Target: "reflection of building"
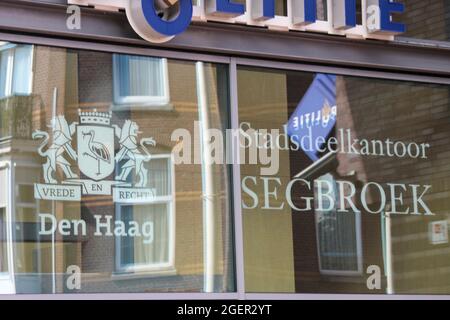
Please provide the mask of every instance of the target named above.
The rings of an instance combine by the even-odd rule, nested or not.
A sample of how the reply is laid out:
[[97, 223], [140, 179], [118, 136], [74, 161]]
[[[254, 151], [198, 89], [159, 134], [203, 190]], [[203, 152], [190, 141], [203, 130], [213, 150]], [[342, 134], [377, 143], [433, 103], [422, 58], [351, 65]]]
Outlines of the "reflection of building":
[[402, 20], [408, 25], [406, 36], [420, 39], [431, 40], [448, 41], [450, 38], [450, 17], [449, 19], [450, 8], [445, 0], [439, 1], [427, 0], [429, 1], [411, 0], [402, 0], [398, 2], [403, 2], [408, 10], [408, 12], [402, 15]]
[[[27, 264], [32, 268], [32, 255], [26, 254], [20, 260], [16, 259], [13, 245], [13, 238], [17, 237], [20, 246], [25, 249], [28, 236], [33, 236], [32, 227], [30, 232], [28, 220], [17, 219], [22, 223], [16, 224], [12, 223], [15, 219], [15, 212], [19, 218], [30, 213], [34, 214], [36, 206], [32, 193], [32, 184], [28, 183], [26, 174], [37, 175], [36, 166], [29, 154], [34, 148], [34, 144], [30, 141], [33, 125], [32, 120], [33, 114], [37, 115], [36, 120], [39, 125], [39, 114], [42, 103], [41, 96], [34, 94], [32, 88], [33, 46], [17, 46], [3, 42], [0, 48], [1, 59], [0, 80], [0, 110], [1, 154], [0, 158], [1, 172], [2, 194], [0, 204], [1, 208], [2, 236], [2, 291], [14, 293], [18, 285], [14, 274]], [[5, 188], [5, 186], [10, 185], [14, 180], [16, 184], [16, 188]], [[13, 155], [10, 151], [18, 151]], [[11, 163], [17, 163], [13, 167]]]
[[[393, 84], [388, 82], [384, 83], [363, 81], [375, 98], [369, 98], [365, 92], [355, 88], [363, 83], [359, 80], [353, 79], [341, 83], [339, 92], [343, 92], [341, 104], [343, 110], [338, 120], [338, 127], [350, 122], [355, 138], [369, 137], [376, 139], [389, 137], [394, 141], [429, 143], [431, 147], [426, 160], [392, 157], [383, 158], [369, 157], [360, 157], [354, 160], [347, 157], [339, 157], [339, 164], [337, 170], [341, 175], [355, 170], [356, 179], [363, 182], [374, 181], [385, 183], [432, 185], [432, 191], [424, 197], [427, 204], [436, 215], [431, 217], [415, 216], [390, 215], [390, 236], [387, 243], [380, 243], [390, 247], [392, 263], [392, 290], [396, 292], [445, 293], [450, 285], [447, 274], [450, 266], [447, 254], [448, 244], [436, 245], [431, 243], [429, 237], [429, 228], [431, 221], [449, 220], [445, 205], [449, 190], [446, 186], [445, 162], [447, 149], [444, 144], [450, 133], [446, 124], [450, 114], [448, 109], [450, 94], [448, 88], [443, 87], [407, 84], [401, 86], [395, 85], [395, 95], [391, 90]], [[413, 210], [412, 194], [405, 191], [404, 204], [398, 211]], [[362, 225], [364, 229], [380, 229], [373, 227], [381, 217], [373, 217], [372, 227]], [[374, 207], [380, 202], [380, 198], [372, 194]], [[392, 208], [386, 207], [386, 213]], [[383, 221], [377, 225], [383, 227]]]
[[[378, 143], [387, 139], [397, 142], [427, 144], [432, 146], [426, 154], [429, 159], [389, 156], [378, 146], [370, 157], [348, 153], [322, 153], [320, 160], [312, 161], [309, 154], [302, 151], [280, 151], [279, 181], [272, 179], [268, 188], [258, 180], [246, 180], [245, 185], [252, 190], [244, 192], [243, 200], [247, 207], [243, 211], [247, 237], [260, 244], [246, 243], [247, 285], [255, 292], [273, 291], [280, 292], [293, 291], [305, 293], [374, 293], [367, 287], [368, 267], [377, 266], [381, 272], [381, 293], [444, 293], [448, 285], [446, 271], [448, 267], [447, 242], [432, 243], [428, 236], [431, 221], [449, 221], [442, 201], [447, 195], [445, 184], [446, 175], [440, 174], [444, 168], [448, 126], [438, 124], [448, 120], [449, 88], [438, 86], [364, 79], [338, 76], [336, 86], [337, 115], [335, 128], [331, 133], [319, 131], [326, 136], [335, 137], [340, 145], [349, 146], [347, 139], [370, 139]], [[240, 94], [240, 118], [257, 128], [281, 128], [294, 111], [300, 116], [312, 111], [308, 107], [322, 108], [323, 100], [315, 96], [315, 103], [304, 99], [308, 88], [314, 82], [310, 74], [287, 71], [267, 72], [263, 69], [241, 68], [238, 79], [242, 83], [252, 81], [253, 85]], [[319, 211], [318, 207], [328, 208], [329, 198], [319, 196], [318, 190], [297, 182], [292, 189], [292, 203], [289, 208], [284, 197], [279, 197], [290, 180], [300, 178], [308, 180], [320, 180], [326, 188], [321, 190], [335, 200], [331, 210]], [[361, 203], [363, 197], [369, 209], [377, 212], [382, 202], [377, 188], [363, 189], [368, 182], [376, 182], [385, 188], [383, 195], [389, 197], [401, 195], [402, 200], [396, 199], [396, 211], [414, 211], [415, 203], [422, 215], [385, 214], [391, 211], [392, 198], [387, 199], [380, 215], [365, 209]], [[397, 185], [394, 193], [390, 193], [388, 183], [420, 186], [432, 185], [432, 191], [425, 194], [423, 201], [436, 216], [424, 216], [425, 211], [415, 200], [424, 188], [414, 197], [412, 190], [400, 190]], [[241, 170], [244, 177], [260, 177], [259, 168], [246, 165]], [[306, 208], [308, 198], [315, 199], [312, 210], [300, 212], [291, 207]], [[282, 88], [287, 95], [278, 95], [259, 88]], [[345, 195], [351, 194], [350, 185], [354, 186], [354, 196], [340, 203], [342, 189]], [[251, 192], [257, 192], [260, 205], [256, 206]], [[260, 281], [270, 273], [275, 281]], [[347, 188], [341, 189], [337, 181], [345, 181]], [[274, 111], [274, 106], [282, 107], [283, 113]], [[278, 227], [268, 232], [267, 227], [274, 225]], [[302, 99], [310, 105], [298, 104]], [[352, 134], [342, 136], [343, 130]], [[353, 205], [362, 213], [354, 212]], [[271, 263], [271, 268], [260, 267]], [[267, 196], [267, 190], [276, 192]], [[348, 212], [342, 214], [342, 205]], [[272, 210], [268, 210], [267, 197]], [[437, 267], [440, 273], [432, 272]], [[412, 131], [409, 124], [415, 124]], [[325, 201], [319, 205], [318, 199]], [[249, 92], [257, 93], [250, 97]]]
[[[83, 291], [121, 291], [124, 285], [127, 291], [171, 291], [181, 287], [186, 291], [199, 291], [204, 289], [203, 238], [201, 166], [183, 165], [174, 166], [172, 152], [176, 142], [170, 140], [171, 132], [177, 128], [185, 128], [194, 133], [194, 121], [198, 119], [196, 66], [192, 63], [169, 62], [165, 59], [156, 59], [87, 52], [80, 52], [36, 46], [30, 47], [28, 58], [34, 65], [33, 69], [21, 70], [21, 78], [32, 83], [32, 89], [19, 95], [9, 94], [2, 101], [2, 117], [3, 155], [0, 162], [8, 166], [2, 173], [2, 185], [8, 185], [11, 178], [15, 185], [8, 201], [6, 193], [2, 197], [2, 222], [4, 239], [2, 252], [9, 252], [9, 259], [4, 258], [2, 269], [8, 264], [11, 283], [9, 291], [21, 293], [65, 292], [66, 270], [71, 265], [79, 266], [83, 275]], [[156, 197], [152, 204], [113, 204], [111, 196], [86, 196], [81, 203], [40, 200], [34, 200], [34, 183], [43, 182], [41, 166], [46, 160], [39, 157], [36, 151], [43, 141], [33, 141], [30, 134], [37, 129], [51, 132], [51, 119], [56, 115], [64, 115], [68, 123], [79, 122], [78, 110], [110, 110], [113, 105], [113, 121], [120, 126], [127, 118], [138, 123], [143, 136], [153, 136], [158, 145], [151, 150], [152, 159], [148, 165], [149, 187], [156, 189]], [[227, 217], [222, 215], [228, 208], [224, 200], [227, 186], [221, 182], [221, 176], [228, 174], [218, 165], [213, 167], [214, 215], [212, 241], [218, 241], [216, 248], [209, 253], [212, 265], [211, 276], [216, 280], [207, 280], [217, 288], [230, 286], [232, 282], [227, 273], [232, 272], [230, 253], [223, 245], [223, 241], [230, 241]], [[131, 221], [142, 224], [152, 222], [151, 240], [128, 236], [95, 236], [95, 215], [116, 217], [111, 221], [123, 221], [130, 229]], [[84, 219], [87, 223], [88, 235], [39, 235], [42, 226], [37, 213], [49, 213], [58, 219]], [[221, 81], [223, 69], [210, 65], [202, 65], [206, 84], [206, 102], [210, 111], [211, 125], [217, 127], [222, 126], [219, 112], [222, 96], [227, 91], [219, 92], [215, 81]], [[114, 179], [128, 158], [124, 158], [109, 179]], [[59, 169], [55, 177], [60, 181], [65, 177]], [[137, 83], [136, 79], [147, 79], [149, 83]], [[135, 179], [133, 170], [129, 176], [130, 183]], [[50, 229], [50, 220], [46, 220], [46, 229]], [[72, 161], [72, 169], [78, 164]], [[75, 140], [71, 145], [76, 149]]]

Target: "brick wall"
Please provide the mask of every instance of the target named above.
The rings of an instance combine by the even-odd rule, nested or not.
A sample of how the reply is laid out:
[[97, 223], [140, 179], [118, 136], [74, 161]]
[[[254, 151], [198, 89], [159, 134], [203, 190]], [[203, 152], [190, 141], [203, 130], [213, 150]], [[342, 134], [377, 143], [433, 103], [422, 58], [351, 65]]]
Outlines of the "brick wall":
[[450, 2], [447, 0], [401, 0], [397, 1], [405, 4], [405, 13], [395, 19], [407, 25], [407, 31], [404, 36], [431, 40], [450, 41]]
[[[440, 86], [365, 79], [359, 79], [346, 77], [339, 82], [339, 106], [338, 127], [352, 129], [353, 137], [385, 140], [389, 138], [394, 141], [430, 143], [429, 159], [421, 159], [378, 157], [352, 157], [348, 155], [340, 155], [338, 171], [344, 173], [355, 169], [359, 181], [366, 182], [415, 184], [432, 186], [431, 193], [423, 199], [437, 216], [428, 217], [392, 215], [392, 236], [394, 292], [399, 293], [448, 293], [450, 282], [447, 274], [450, 270], [448, 255], [449, 244], [433, 245], [428, 240], [428, 222], [440, 220], [449, 220], [448, 212], [450, 189], [447, 182], [450, 177], [448, 166], [450, 130], [448, 124], [450, 113], [450, 91], [446, 86]], [[380, 249], [381, 237], [374, 231], [380, 228], [379, 216], [371, 219], [369, 214], [368, 223], [363, 225], [364, 256], [369, 255], [373, 257], [372, 261], [380, 263]], [[371, 193], [372, 205], [379, 206], [379, 197]], [[405, 203], [411, 203], [411, 193], [405, 193]]]

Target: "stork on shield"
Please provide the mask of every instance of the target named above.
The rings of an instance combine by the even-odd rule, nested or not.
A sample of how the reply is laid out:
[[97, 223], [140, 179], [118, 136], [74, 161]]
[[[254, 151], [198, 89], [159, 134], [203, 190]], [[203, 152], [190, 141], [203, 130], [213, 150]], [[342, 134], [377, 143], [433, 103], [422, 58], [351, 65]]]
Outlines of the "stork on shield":
[[102, 180], [109, 176], [113, 173], [115, 168], [114, 139], [114, 130], [111, 126], [101, 125], [77, 125], [78, 155], [78, 165], [81, 172], [88, 177], [96, 181]]

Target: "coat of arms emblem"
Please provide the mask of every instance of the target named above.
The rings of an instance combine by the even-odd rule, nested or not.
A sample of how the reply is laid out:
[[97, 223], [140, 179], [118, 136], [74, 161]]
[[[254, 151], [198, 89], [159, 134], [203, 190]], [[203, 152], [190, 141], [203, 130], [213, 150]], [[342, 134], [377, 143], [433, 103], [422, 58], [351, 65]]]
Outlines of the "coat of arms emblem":
[[78, 154], [78, 166], [81, 172], [88, 177], [96, 181], [100, 181], [108, 177], [113, 173], [115, 168], [114, 153], [114, 130], [109, 124], [110, 118], [110, 114], [93, 113], [92, 116], [80, 116], [81, 124], [76, 126], [77, 130]]
[[[51, 135], [47, 132], [38, 130], [33, 133], [32, 138], [42, 140], [38, 154], [46, 159], [43, 169], [44, 184], [35, 184], [35, 198], [44, 200], [79, 201], [83, 195], [113, 195], [114, 202], [124, 202], [143, 203], [153, 200], [156, 191], [148, 186], [148, 170], [145, 165], [152, 159], [148, 147], [157, 145], [153, 138], [142, 138], [138, 143], [139, 127], [136, 122], [127, 119], [122, 127], [111, 123], [112, 117], [112, 112], [98, 112], [94, 109], [91, 113], [79, 111], [79, 121], [69, 125], [64, 116], [60, 115], [51, 120]], [[58, 181], [56, 173], [58, 168], [62, 170], [63, 178]], [[74, 172], [73, 167], [76, 162], [80, 174]], [[72, 146], [74, 137], [76, 137], [77, 151]], [[119, 147], [117, 154], [115, 148], [117, 140]], [[130, 179], [133, 172], [137, 179]]]

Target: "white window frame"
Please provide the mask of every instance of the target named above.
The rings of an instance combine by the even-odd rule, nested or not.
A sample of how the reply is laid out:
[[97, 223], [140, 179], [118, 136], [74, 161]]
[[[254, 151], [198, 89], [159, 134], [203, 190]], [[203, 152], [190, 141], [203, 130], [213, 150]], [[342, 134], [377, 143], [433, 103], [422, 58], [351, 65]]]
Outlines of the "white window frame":
[[322, 266], [321, 252], [320, 243], [318, 223], [318, 214], [314, 213], [315, 224], [316, 242], [316, 246], [318, 258], [319, 268], [320, 273], [324, 275], [335, 276], [360, 276], [363, 271], [362, 264], [363, 266], [362, 255], [363, 255], [362, 248], [362, 243], [361, 220], [361, 212], [350, 212], [348, 213], [336, 213], [339, 214], [353, 214], [355, 217], [356, 251], [357, 257], [357, 270], [342, 270], [324, 269]]
[[175, 167], [173, 154], [158, 154], [152, 155], [152, 159], [168, 159], [168, 174], [170, 181], [170, 194], [166, 196], [157, 196], [151, 201], [144, 204], [138, 204], [116, 203], [116, 215], [120, 220], [122, 207], [127, 206], [144, 206], [154, 204], [167, 204], [168, 208], [169, 242], [168, 262], [136, 265], [130, 266], [122, 265], [121, 260], [121, 237], [115, 237], [115, 273], [112, 275], [118, 277], [126, 276], [142, 276], [147, 274], [152, 275], [157, 275], [165, 273], [176, 274], [175, 263], [176, 220], [175, 209]]
[[[5, 85], [5, 92], [0, 93], [0, 99], [4, 99], [15, 95], [15, 92], [13, 90], [13, 84], [14, 80], [13, 77], [14, 73], [15, 55], [15, 49], [20, 45], [10, 43], [2, 44], [0, 42], [0, 53], [3, 53], [3, 51], [8, 51], [8, 58], [7, 56], [8, 61], [7, 65]], [[31, 50], [29, 59], [31, 60], [29, 64], [30, 66], [27, 92], [21, 94], [31, 95], [32, 91], [33, 81], [33, 71], [34, 67], [33, 65], [34, 61], [33, 56], [34, 58], [34, 46], [31, 45]]]
[[173, 108], [170, 102], [169, 71], [168, 73], [168, 62], [167, 58], [156, 58], [161, 60], [160, 67], [161, 67], [160, 74], [162, 75], [163, 87], [163, 96], [120, 96], [120, 83], [119, 79], [120, 75], [118, 66], [120, 54], [113, 54], [113, 86], [114, 104], [113, 108], [117, 110], [134, 108], [132, 109], [159, 110], [172, 110]]
[[[5, 209], [6, 236], [7, 240], [7, 257], [8, 271], [0, 273], [0, 294], [6, 293], [9, 294], [15, 294], [15, 283], [14, 260], [14, 250], [12, 238], [13, 232], [12, 225], [13, 227], [13, 221], [12, 212], [14, 212], [14, 195], [12, 190], [8, 187], [7, 196], [7, 203], [0, 203], [1, 208]], [[3, 162], [0, 162], [0, 170], [6, 170], [7, 182], [10, 186], [14, 184], [13, 172], [14, 168], [11, 166], [11, 162], [7, 161]]]

